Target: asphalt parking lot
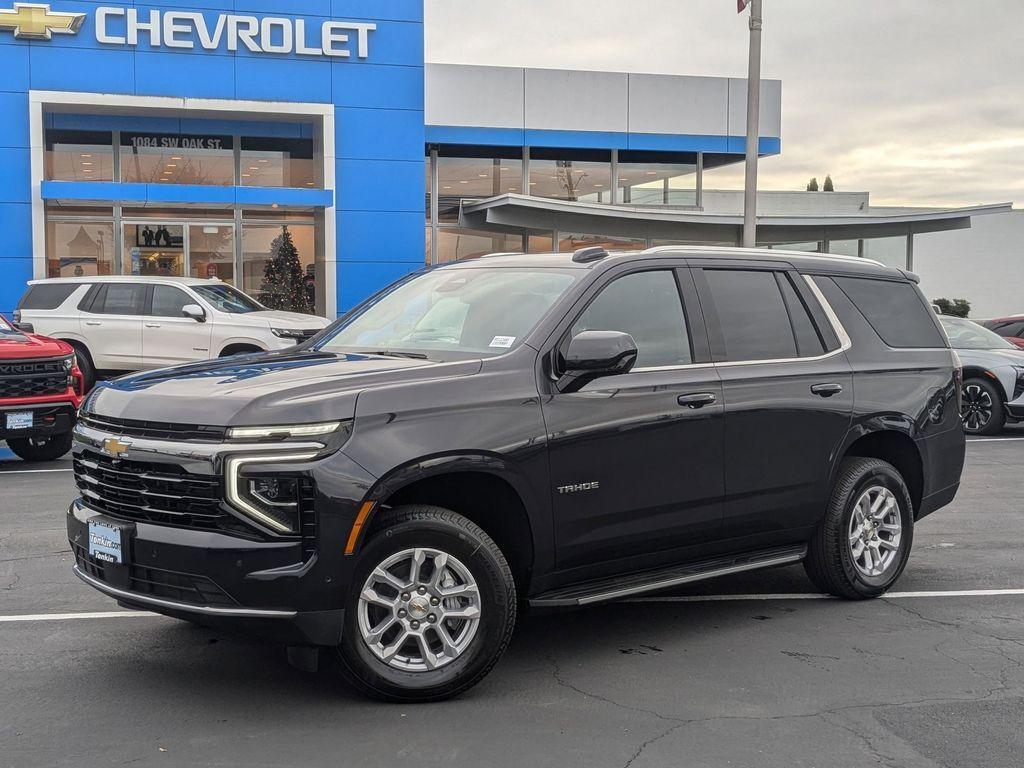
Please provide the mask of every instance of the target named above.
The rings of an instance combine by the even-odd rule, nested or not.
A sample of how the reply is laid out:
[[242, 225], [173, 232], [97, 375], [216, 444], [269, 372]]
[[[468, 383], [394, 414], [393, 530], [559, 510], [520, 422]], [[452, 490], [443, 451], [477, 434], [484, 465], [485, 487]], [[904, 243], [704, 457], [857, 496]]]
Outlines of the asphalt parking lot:
[[165, 618], [126, 612], [74, 579], [63, 527], [63, 511], [74, 490], [67, 460], [45, 467], [22, 464], [0, 447], [0, 765], [315, 766], [696, 766], [1020, 766], [1024, 746], [1024, 429], [1016, 428], [999, 439], [970, 442], [963, 488], [955, 504], [920, 523], [910, 564], [895, 593], [884, 599], [854, 604], [815, 596], [799, 567], [704, 583], [698, 588], [566, 614], [526, 617], [506, 657], [483, 683], [457, 701], [423, 706], [382, 705], [361, 699], [329, 672], [301, 673], [289, 667], [280, 648], [241, 640]]

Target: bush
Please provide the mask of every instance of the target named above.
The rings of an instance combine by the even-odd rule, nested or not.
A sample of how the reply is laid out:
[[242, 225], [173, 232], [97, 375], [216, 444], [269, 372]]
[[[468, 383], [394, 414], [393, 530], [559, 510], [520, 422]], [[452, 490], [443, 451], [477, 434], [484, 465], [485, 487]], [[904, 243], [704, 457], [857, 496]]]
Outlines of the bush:
[[946, 298], [938, 298], [933, 301], [943, 315], [965, 318], [969, 316], [971, 305], [968, 300], [961, 298], [956, 298], [951, 300]]

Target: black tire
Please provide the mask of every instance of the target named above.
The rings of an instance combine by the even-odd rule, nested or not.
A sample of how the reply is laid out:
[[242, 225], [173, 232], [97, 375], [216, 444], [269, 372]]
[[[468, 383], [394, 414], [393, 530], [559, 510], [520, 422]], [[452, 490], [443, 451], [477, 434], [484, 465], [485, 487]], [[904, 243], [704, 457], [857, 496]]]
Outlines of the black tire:
[[[804, 564], [808, 576], [819, 590], [842, 598], [854, 600], [868, 599], [882, 595], [894, 584], [904, 570], [912, 547], [914, 517], [911, 497], [902, 476], [891, 464], [875, 458], [850, 457], [844, 460], [837, 475], [823, 521], [812, 537]], [[877, 487], [886, 488], [892, 493], [898, 505], [902, 529], [899, 547], [882, 574], [869, 577], [855, 564], [849, 538], [851, 520], [857, 502], [866, 491]]]
[[1007, 415], [1003, 399], [995, 383], [986, 378], [974, 377], [964, 382], [964, 389], [962, 421], [966, 435], [993, 435], [1002, 432], [1005, 427]]
[[88, 394], [96, 383], [96, 376], [95, 367], [88, 351], [79, 344], [71, 344], [75, 351], [78, 368], [81, 372], [83, 377], [83, 393]]
[[[475, 524], [450, 510], [426, 505], [410, 505], [389, 510], [374, 525], [375, 532], [360, 552], [346, 604], [345, 626], [338, 652], [342, 674], [355, 688], [372, 697], [393, 702], [426, 702], [447, 699], [463, 693], [484, 678], [506, 650], [515, 625], [517, 603], [514, 579], [505, 557], [491, 538]], [[372, 571], [390, 557], [411, 548], [433, 548], [454, 557], [469, 570], [479, 590], [480, 614], [475, 634], [460, 655], [435, 669], [420, 671], [398, 669], [379, 659], [364, 639], [359, 625], [358, 608], [360, 595]]]
[[53, 461], [62, 457], [70, 451], [72, 446], [72, 435], [70, 432], [51, 436], [46, 438], [28, 438], [8, 439], [7, 443], [10, 450], [23, 460], [29, 462], [46, 462]]

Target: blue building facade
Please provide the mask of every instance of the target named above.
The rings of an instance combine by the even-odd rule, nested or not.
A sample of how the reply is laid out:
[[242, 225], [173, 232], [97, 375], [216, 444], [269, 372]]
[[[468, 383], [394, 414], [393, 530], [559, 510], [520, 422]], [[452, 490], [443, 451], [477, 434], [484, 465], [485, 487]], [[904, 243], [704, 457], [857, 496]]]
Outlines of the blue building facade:
[[[289, 297], [266, 280], [268, 262], [294, 253], [298, 257], [308, 301], [300, 308], [332, 316], [413, 269], [490, 250], [556, 250], [600, 238], [607, 233], [557, 231], [541, 217], [515, 229], [466, 220], [465, 203], [504, 196], [535, 197], [581, 204], [645, 204], [700, 209], [703, 171], [742, 158], [742, 80], [424, 65], [423, 0], [169, 0], [151, 5], [55, 0], [49, 4], [0, 1], [0, 313], [11, 314], [29, 279], [135, 273], [219, 277], [278, 307]], [[778, 153], [780, 100], [778, 83], [768, 82], [761, 152]], [[619, 237], [625, 245], [650, 245], [655, 234]]]

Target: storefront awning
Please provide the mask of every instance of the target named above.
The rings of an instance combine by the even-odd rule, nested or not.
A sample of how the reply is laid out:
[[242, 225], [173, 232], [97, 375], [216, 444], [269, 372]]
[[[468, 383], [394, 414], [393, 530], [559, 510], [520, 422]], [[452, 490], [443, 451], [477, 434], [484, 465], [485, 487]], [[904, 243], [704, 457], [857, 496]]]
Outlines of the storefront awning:
[[[565, 201], [509, 194], [462, 204], [459, 225], [469, 228], [521, 233], [558, 231], [584, 233], [623, 238], [735, 244], [741, 242], [743, 216], [735, 214], [710, 214], [690, 208], [644, 207]], [[961, 208], [868, 208], [859, 214], [823, 215], [774, 215], [758, 217], [758, 243], [764, 245], [831, 240], [871, 239], [970, 228], [973, 216], [1008, 212], [1012, 207], [1012, 202]]]

